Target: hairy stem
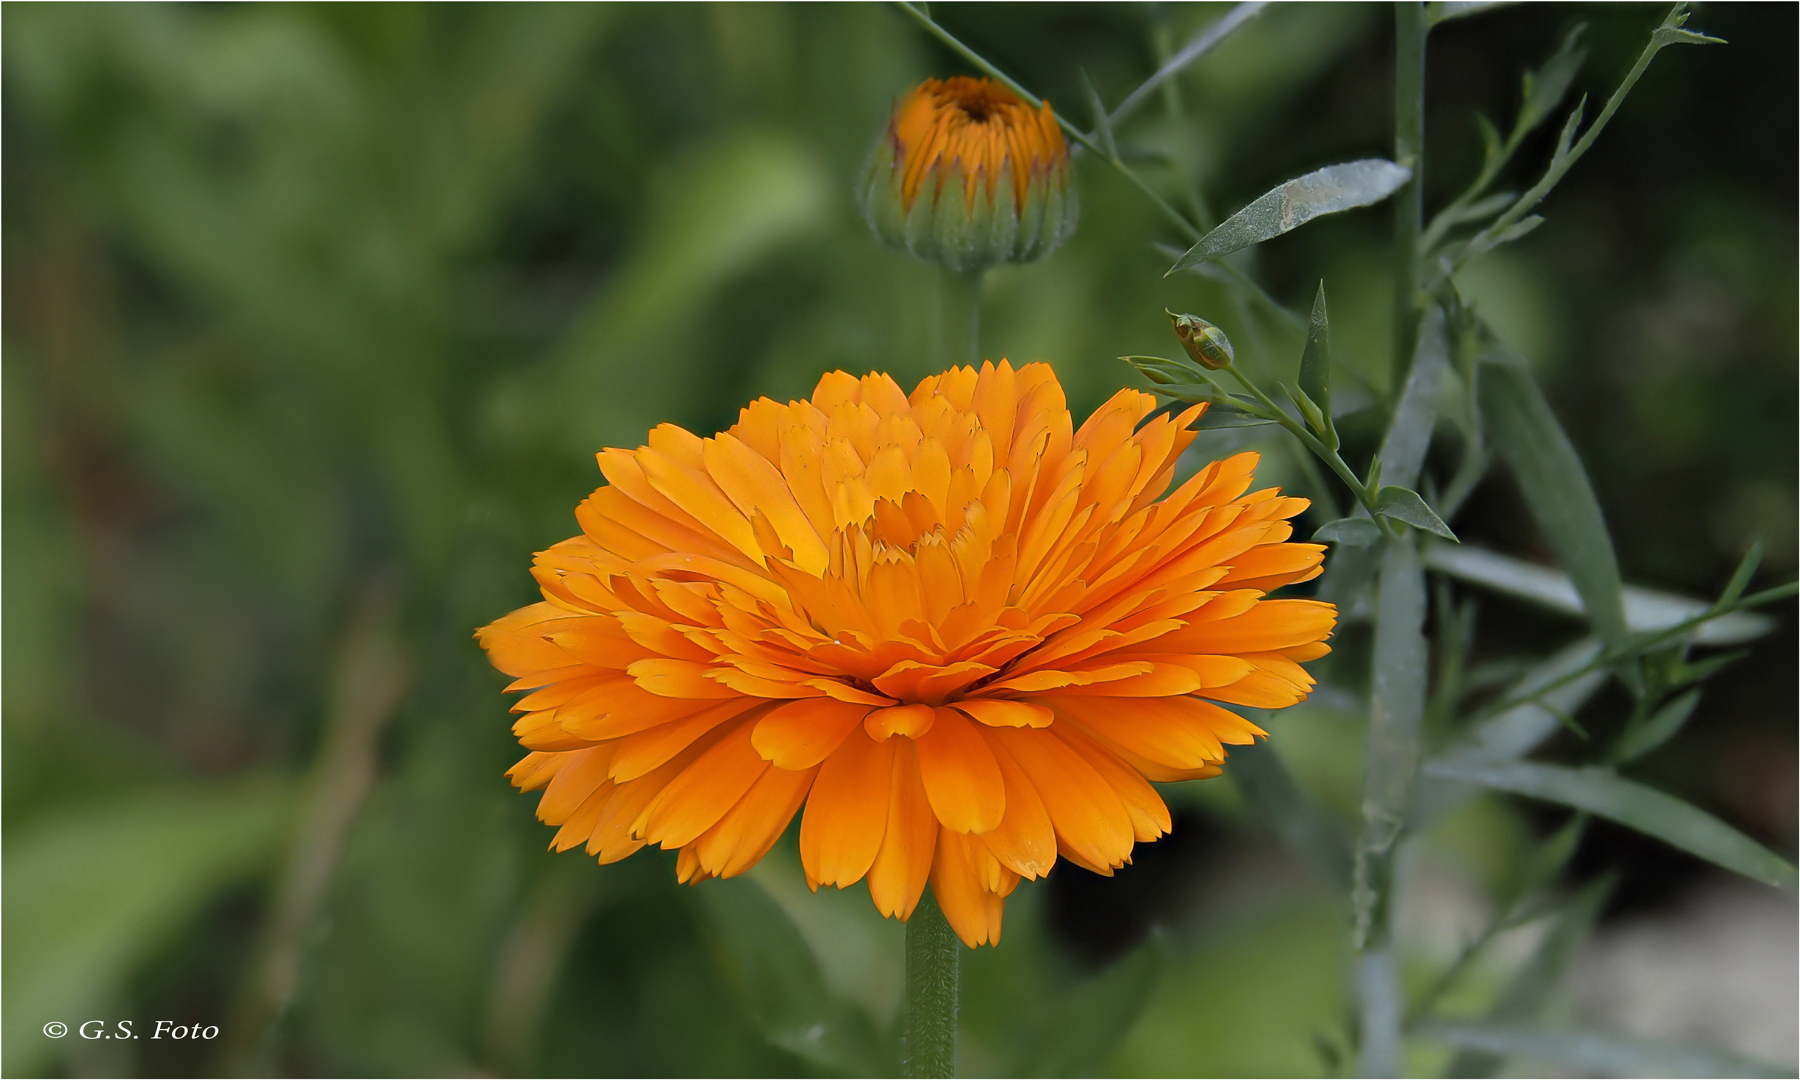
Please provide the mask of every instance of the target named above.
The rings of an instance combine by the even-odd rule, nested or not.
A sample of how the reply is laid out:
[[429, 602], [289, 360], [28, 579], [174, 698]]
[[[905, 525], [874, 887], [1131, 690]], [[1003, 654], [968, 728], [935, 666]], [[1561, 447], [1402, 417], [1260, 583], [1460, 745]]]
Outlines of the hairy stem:
[[902, 1076], [909, 1078], [937, 1078], [955, 1076], [959, 975], [962, 946], [928, 888], [905, 925], [905, 996], [902, 1020]]

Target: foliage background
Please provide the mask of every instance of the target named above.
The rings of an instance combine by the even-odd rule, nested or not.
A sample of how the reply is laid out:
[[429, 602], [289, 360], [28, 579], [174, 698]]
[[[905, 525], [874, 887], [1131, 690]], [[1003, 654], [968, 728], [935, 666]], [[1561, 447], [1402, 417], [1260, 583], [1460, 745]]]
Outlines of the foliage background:
[[[600, 445], [635, 445], [656, 421], [716, 431], [753, 395], [803, 396], [824, 369], [888, 370], [905, 385], [935, 368], [933, 272], [873, 244], [851, 206], [852, 180], [892, 98], [920, 76], [965, 70], [896, 11], [875, 5], [8, 6], [4, 7], [5, 1072], [181, 1075], [261, 1065], [293, 1073], [785, 1074], [888, 1069], [853, 1034], [890, 1029], [898, 992], [898, 927], [876, 919], [865, 895], [808, 895], [786, 847], [744, 881], [681, 889], [660, 853], [608, 868], [542, 851], [549, 837], [499, 775], [515, 756], [499, 691], [469, 632], [532, 597], [528, 554], [570, 533]], [[1701, 596], [1718, 591], [1752, 536], [1766, 539], [1768, 584], [1795, 570], [1796, 9], [1716, 4], [1694, 22], [1732, 44], [1662, 56], [1601, 141], [1543, 209], [1551, 223], [1458, 284], [1535, 368], [1591, 470], [1629, 581]], [[1111, 881], [1065, 867], [1009, 904], [1005, 944], [967, 963], [965, 1065], [971, 1072], [1215, 1074], [1328, 1072], [1344, 1038], [1343, 911], [1238, 803], [1228, 778], [1177, 791], [1178, 832]], [[1124, 132], [1168, 191], [1194, 189], [1214, 216], [1318, 165], [1387, 151], [1391, 20], [1376, 4], [1271, 8], [1179, 80], [1176, 111], [1149, 107]], [[1298, 339], [1202, 277], [1167, 278], [1155, 212], [1107, 168], [1085, 160], [1081, 230], [1048, 262], [991, 274], [982, 340], [990, 354], [1053, 362], [1079, 417], [1130, 378], [1115, 355], [1170, 349], [1164, 305], [1213, 318], [1255, 364], [1292, 363]], [[1646, 762], [1644, 773], [1791, 857], [1796, 843], [1793, 605], [1756, 654], [1715, 684], [1686, 733]], [[1428, 211], [1479, 165], [1472, 110], [1509, 117], [1520, 73], [1581, 20], [1593, 51], [1576, 91], [1607, 92], [1662, 14], [1654, 7], [1529, 5], [1446, 25], [1431, 36]], [[1115, 102], [1224, 5], [969, 5], [937, 5], [938, 19], [1082, 123], [1083, 71]], [[1326, 277], [1340, 353], [1380, 391], [1389, 316], [1386, 210], [1333, 218], [1256, 250], [1243, 266], [1295, 308]], [[1428, 836], [1412, 872], [1480, 905], [1556, 815], [1492, 799]], [[1349, 815], [1358, 796], [1357, 722], [1326, 702], [1279, 718], [1274, 744], [1315, 797]], [[1708, 871], [1624, 830], [1594, 829], [1574, 873], [1624, 872], [1608, 921], [1673, 904]], [[1463, 537], [1549, 561], [1515, 492], [1490, 478], [1457, 524]], [[1573, 623], [1484, 596], [1484, 661], [1575, 637]], [[45, 1040], [40, 1027], [95, 1018], [221, 1024], [217, 1042]], [[1407, 939], [1419, 958], [1454, 950], [1455, 929]], [[1272, 448], [1264, 475], [1305, 489], [1289, 455]]]

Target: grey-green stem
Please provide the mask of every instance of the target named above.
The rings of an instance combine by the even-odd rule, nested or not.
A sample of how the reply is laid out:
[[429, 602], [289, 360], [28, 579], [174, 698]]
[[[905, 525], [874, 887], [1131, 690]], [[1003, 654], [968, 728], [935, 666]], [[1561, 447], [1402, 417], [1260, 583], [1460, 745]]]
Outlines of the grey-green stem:
[[1411, 170], [1411, 177], [1395, 196], [1394, 339], [1391, 388], [1398, 395], [1413, 353], [1418, 313], [1419, 242], [1422, 228], [1422, 202], [1424, 163], [1424, 99], [1426, 19], [1425, 5], [1417, 0], [1399, 0], [1395, 5], [1396, 45], [1394, 162]]
[[901, 1076], [909, 1078], [939, 1078], [955, 1076], [959, 975], [962, 946], [928, 888], [905, 925], [905, 998], [903, 1007]]
[[961, 271], [944, 268], [940, 270], [939, 338], [940, 366], [944, 368], [975, 363], [981, 359], [979, 345], [980, 297], [985, 269]]

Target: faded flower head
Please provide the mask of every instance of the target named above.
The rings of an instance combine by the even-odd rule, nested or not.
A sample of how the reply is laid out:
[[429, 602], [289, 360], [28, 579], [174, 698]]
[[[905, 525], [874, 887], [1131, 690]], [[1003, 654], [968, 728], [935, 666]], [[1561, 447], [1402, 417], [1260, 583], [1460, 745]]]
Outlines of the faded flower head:
[[521, 790], [543, 789], [537, 815], [558, 829], [552, 844], [616, 862], [648, 844], [679, 850], [678, 877], [689, 882], [740, 874], [759, 861], [803, 807], [798, 850], [811, 887], [864, 881], [881, 913], [907, 918], [928, 883], [957, 934], [970, 945], [999, 940], [1004, 899], [1022, 879], [1044, 876], [1059, 857], [1106, 875], [1171, 827], [1169, 813], [1151, 783], [1217, 776], [1228, 747], [1264, 733], [1223, 704], [1275, 709], [1304, 700], [1314, 682], [1299, 663], [1326, 654], [1336, 609], [1309, 599], [1268, 599], [1269, 590], [1319, 574], [1324, 547], [1287, 542], [1303, 500], [1250, 489], [1254, 453], [1209, 464], [1165, 496], [1200, 405], [1138, 425], [1156, 409], [1151, 395], [1124, 389], [1075, 430], [1060, 385], [1047, 365], [1000, 362], [926, 378], [909, 397], [888, 375], [827, 374], [807, 402], [753, 401], [730, 430], [708, 439], [663, 424], [639, 450], [602, 450], [603, 485], [575, 510], [582, 533], [539, 554], [533, 571], [545, 597], [478, 632], [495, 666], [516, 678], [515, 733], [529, 753], [508, 773]]
[[1035, 108], [998, 82], [957, 76], [948, 80], [927, 79], [900, 100], [867, 163], [858, 194], [864, 215], [879, 238], [922, 259], [939, 262], [955, 270], [974, 270], [1000, 262], [1030, 262], [1050, 253], [1072, 232], [1078, 216], [1068, 146], [1048, 103]]

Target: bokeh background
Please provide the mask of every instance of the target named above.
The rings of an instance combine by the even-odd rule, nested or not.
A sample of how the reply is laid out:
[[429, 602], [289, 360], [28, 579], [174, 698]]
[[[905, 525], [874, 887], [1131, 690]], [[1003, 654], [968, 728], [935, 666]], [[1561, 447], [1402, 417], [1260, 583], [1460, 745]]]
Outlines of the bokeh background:
[[[594, 449], [636, 445], [657, 421], [714, 432], [754, 395], [803, 396], [825, 369], [888, 370], [906, 386], [936, 365], [933, 272], [871, 241], [849, 194], [888, 105], [917, 78], [967, 70], [894, 8], [873, 5], [5, 5], [4, 20], [4, 1070], [9, 1074], [713, 1075], [884, 1072], [899, 989], [899, 926], [878, 920], [864, 892], [808, 894], [789, 840], [746, 879], [678, 888], [670, 856], [646, 852], [612, 868], [543, 850], [550, 836], [500, 774], [516, 757], [500, 685], [470, 638], [473, 628], [533, 598], [529, 554], [573, 532], [572, 508], [598, 481]], [[1630, 582], [1697, 596], [1718, 590], [1753, 537], [1768, 544], [1761, 585], [1792, 578], [1796, 543], [1796, 8], [1718, 3], [1691, 22], [1731, 44], [1663, 53], [1605, 135], [1543, 209], [1549, 224], [1458, 283], [1534, 367], [1591, 471]], [[964, 1067], [973, 1074], [1326, 1074], [1345, 1061], [1345, 911], [1239, 802], [1228, 778], [1171, 789], [1177, 832], [1110, 880], [1065, 865], [1009, 903], [1004, 943], [966, 964]], [[1298, 172], [1387, 148], [1392, 26], [1384, 5], [1295, 5], [1266, 10], [1121, 130], [1146, 175], [1201, 218], [1216, 218]], [[1795, 1062], [1794, 904], [1620, 830], [1594, 829], [1573, 879], [1616, 868], [1623, 882], [1552, 1014]], [[1171, 350], [1164, 305], [1213, 318], [1255, 365], [1293, 364], [1295, 334], [1208, 278], [1163, 275], [1173, 235], [1110, 168], [1083, 160], [1081, 230], [1049, 261], [990, 274], [981, 343], [990, 355], [1052, 362], [1079, 417], [1131, 378], [1116, 355]], [[1640, 771], [1791, 857], [1796, 843], [1795, 617], [1789, 603], [1771, 635], [1712, 685], [1693, 724]], [[1503, 9], [1432, 33], [1426, 208], [1441, 204], [1480, 164], [1473, 111], [1510, 121], [1520, 75], [1581, 21], [1592, 51], [1576, 92], [1608, 94], [1664, 11], [1652, 5], [1545, 5]], [[1084, 75], [1115, 103], [1224, 4], [938, 5], [941, 22], [1085, 125]], [[1453, 955], [1555, 814], [1495, 798], [1474, 803], [1413, 845], [1401, 924], [1418, 978]], [[1388, 212], [1379, 208], [1328, 219], [1245, 255], [1242, 266], [1293, 307], [1326, 278], [1340, 357], [1380, 396], [1388, 344]], [[1359, 724], [1343, 691], [1278, 718], [1273, 743], [1309, 791], [1348, 819], [1357, 805]], [[1578, 635], [1578, 624], [1483, 595], [1480, 661], [1501, 665]], [[1457, 522], [1464, 538], [1549, 561], [1509, 480], [1496, 473]], [[212, 1040], [47, 1040], [43, 1023], [217, 1024]], [[1266, 476], [1306, 490], [1290, 454], [1270, 440]], [[1520, 179], [1548, 154], [1552, 123], [1521, 157]], [[1588, 722], [1605, 724], [1624, 702], [1602, 697]], [[1511, 950], [1473, 982], [1497, 986]]]

